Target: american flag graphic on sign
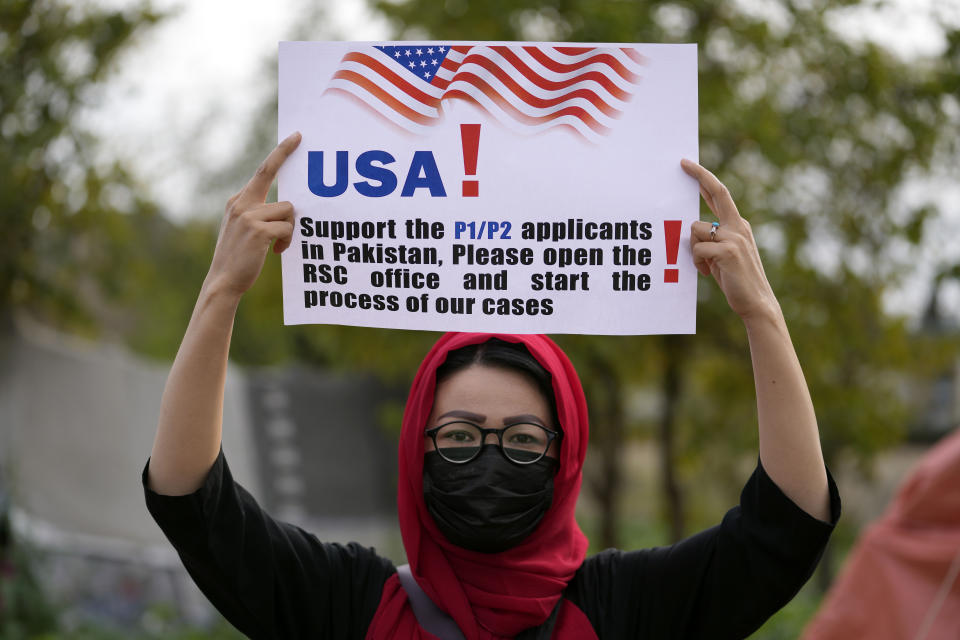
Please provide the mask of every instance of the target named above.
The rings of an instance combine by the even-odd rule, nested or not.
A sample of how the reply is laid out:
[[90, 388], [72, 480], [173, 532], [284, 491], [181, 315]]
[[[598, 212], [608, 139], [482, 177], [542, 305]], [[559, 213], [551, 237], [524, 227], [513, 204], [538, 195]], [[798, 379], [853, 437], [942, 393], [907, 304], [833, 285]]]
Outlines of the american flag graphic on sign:
[[423, 45], [371, 46], [347, 53], [343, 58], [326, 91], [346, 92], [405, 130], [422, 134], [443, 118], [443, 101], [458, 99], [473, 103], [510, 128], [521, 133], [535, 133], [565, 125], [587, 140], [596, 141], [609, 132], [639, 83], [644, 57], [631, 47], [493, 46], [448, 45], [434, 43]]

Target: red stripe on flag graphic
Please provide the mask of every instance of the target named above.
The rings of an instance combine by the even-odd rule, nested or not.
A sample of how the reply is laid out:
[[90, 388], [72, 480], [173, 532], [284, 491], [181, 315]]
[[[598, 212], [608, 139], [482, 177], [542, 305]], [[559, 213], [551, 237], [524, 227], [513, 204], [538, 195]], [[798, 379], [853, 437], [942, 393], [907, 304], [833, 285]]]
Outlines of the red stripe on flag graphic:
[[640, 79], [643, 56], [630, 47], [566, 47], [458, 45], [450, 47], [441, 44], [413, 45], [373, 46], [347, 53], [332, 77], [328, 89], [350, 94], [396, 124], [410, 131], [423, 132], [442, 118], [442, 102], [446, 100], [464, 100], [475, 104], [505, 125], [522, 133], [533, 133], [561, 126], [569, 127], [588, 140], [595, 141], [609, 132], [635, 91]]

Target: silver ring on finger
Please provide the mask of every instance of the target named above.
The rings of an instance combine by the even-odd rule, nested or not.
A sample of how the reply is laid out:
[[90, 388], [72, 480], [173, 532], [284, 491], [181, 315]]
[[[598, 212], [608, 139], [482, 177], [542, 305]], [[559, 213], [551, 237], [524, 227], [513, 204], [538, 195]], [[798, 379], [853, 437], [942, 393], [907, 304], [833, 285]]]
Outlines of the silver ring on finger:
[[720, 226], [719, 222], [714, 221], [711, 225], [710, 234], [710, 240], [716, 242], [717, 240], [716, 235], [718, 230]]

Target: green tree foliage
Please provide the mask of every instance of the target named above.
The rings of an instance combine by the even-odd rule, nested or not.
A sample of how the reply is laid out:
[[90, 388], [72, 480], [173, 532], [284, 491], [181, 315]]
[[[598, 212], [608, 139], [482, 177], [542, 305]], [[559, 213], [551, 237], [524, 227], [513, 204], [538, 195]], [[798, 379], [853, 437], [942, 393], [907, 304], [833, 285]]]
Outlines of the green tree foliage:
[[[899, 392], [903, 378], [939, 361], [945, 352], [910, 335], [905, 319], [883, 308], [884, 293], [901, 284], [924, 240], [925, 223], [940, 213], [934, 200], [903, 204], [898, 188], [911, 178], [956, 164], [960, 35], [945, 26], [948, 48], [943, 56], [906, 62], [878, 44], [852, 41], [832, 27], [837, 14], [870, 8], [867, 2], [603, 2], [576, 0], [493, 2], [386, 0], [371, 3], [393, 23], [395, 37], [411, 39], [619, 41], [699, 43], [701, 160], [727, 183], [758, 236], [769, 277], [778, 293], [811, 386], [828, 462], [847, 452], [867, 464], [875, 452], [901, 438], [908, 408]], [[598, 546], [617, 544], [624, 439], [634, 434], [653, 434], [660, 444], [664, 511], [672, 539], [689, 532], [688, 511], [697, 527], [716, 520], [716, 508], [704, 510], [706, 491], [689, 492], [706, 478], [725, 488], [720, 505], [731, 504], [743, 479], [742, 461], [756, 455], [755, 404], [749, 354], [743, 329], [711, 281], [700, 285], [699, 335], [635, 338], [564, 336], [558, 338], [578, 366], [591, 402], [593, 463], [585, 483], [602, 508]], [[405, 378], [436, 335], [331, 326], [280, 329], [279, 261], [271, 256], [259, 281], [240, 306], [232, 353], [243, 362], [265, 364], [292, 358], [325, 365], [372, 368], [392, 378]], [[625, 407], [628, 390], [639, 385], [655, 388], [662, 400], [658, 418], [647, 424], [631, 424]], [[276, 104], [269, 104], [258, 121], [237, 185], [272, 145]]]
[[0, 170], [0, 209], [3, 213], [3, 232], [0, 236], [0, 323], [7, 324], [15, 307], [26, 309], [50, 323], [92, 332], [102, 321], [119, 321], [106, 314], [108, 301], [121, 299], [130, 286], [131, 276], [123, 267], [139, 258], [139, 241], [151, 226], [164, 226], [153, 208], [141, 198], [122, 166], [103, 156], [95, 141], [78, 123], [78, 114], [95, 100], [99, 86], [111, 71], [113, 62], [141, 29], [159, 19], [146, 5], [121, 12], [72, 7], [69, 3], [46, 0], [6, 0], [0, 4]]
[[[590, 0], [525, 0], [475, 3], [448, 0], [441, 6], [422, 0], [378, 1], [372, 4], [391, 20], [398, 37], [410, 39], [515, 40], [539, 39], [590, 42], [694, 42], [699, 44], [701, 161], [724, 180], [756, 232], [771, 281], [780, 298], [811, 387], [828, 462], [848, 451], [864, 462], [902, 435], [907, 409], [897, 390], [903, 379], [937, 357], [928, 344], [911, 339], [904, 319], [883, 309], [884, 293], [901, 284], [924, 237], [925, 224], [939, 213], [935, 200], [904, 204], [898, 190], [910, 178], [956, 164], [960, 33], [944, 25], [948, 47], [943, 57], [904, 61], [878, 43], [853, 41], [833, 27], [840, 13], [869, 9], [874, 3], [776, 0], [754, 3], [707, 0], [695, 2], [594, 2]], [[623, 393], [629, 384], [650, 383], [662, 389], [663, 407], [655, 430], [661, 442], [664, 484], [673, 538], [686, 532], [682, 487], [697, 468], [717, 477], [741, 477], [736, 462], [756, 448], [755, 411], [749, 354], [743, 328], [712, 283], [700, 282], [699, 331], [695, 337], [624, 338], [570, 337], [564, 339], [593, 393], [593, 434], [604, 452], [602, 469], [591, 485], [603, 492], [618, 492], [620, 442], [628, 430], [622, 426]], [[614, 543], [615, 525], [605, 527], [603, 544]], [[607, 495], [602, 502], [615, 510], [618, 496]]]
[[0, 494], [0, 640], [18, 640], [22, 638], [35, 637], [55, 629], [56, 623], [55, 610], [41, 589], [32, 566], [30, 550], [22, 546], [15, 545], [7, 504]]
[[[768, 274], [777, 291], [805, 369], [819, 417], [828, 463], [847, 452], [866, 465], [875, 452], [901, 438], [909, 409], [899, 392], [903, 378], [937, 366], [947, 352], [910, 335], [905, 319], [884, 309], [884, 293], [901, 284], [924, 240], [925, 223], [940, 213], [934, 200], [903, 204], [898, 188], [912, 178], [956, 164], [960, 34], [944, 26], [948, 47], [943, 57], [906, 62], [876, 43], [851, 41], [832, 26], [838, 13], [867, 9], [871, 3], [845, 2], [595, 2], [584, 0], [494, 2], [382, 0], [371, 4], [392, 21], [396, 37], [410, 39], [615, 41], [620, 42], [695, 42], [699, 44], [701, 160], [726, 182], [758, 236]], [[578, 366], [590, 399], [594, 464], [587, 471], [586, 486], [601, 507], [599, 547], [618, 543], [623, 441], [633, 433], [653, 433], [659, 442], [664, 511], [673, 540], [689, 531], [688, 511], [698, 527], [715, 519], [716, 509], [702, 509], [710, 492], [686, 492], [705, 477], [726, 488], [720, 504], [730, 505], [743, 478], [742, 459], [756, 452], [755, 405], [749, 355], [744, 330], [712, 282], [700, 282], [699, 335], [638, 338], [563, 336], [558, 338]], [[279, 261], [269, 257], [264, 274], [241, 305], [232, 353], [243, 361], [263, 364], [293, 358], [321, 364], [373, 369], [396, 379], [408, 376], [434, 334], [336, 327], [303, 327], [267, 332], [262, 327], [280, 324]], [[636, 384], [656, 388], [662, 400], [658, 418], [649, 424], [631, 424], [626, 414], [626, 394]], [[244, 175], [272, 145], [275, 105], [271, 103], [258, 121]]]

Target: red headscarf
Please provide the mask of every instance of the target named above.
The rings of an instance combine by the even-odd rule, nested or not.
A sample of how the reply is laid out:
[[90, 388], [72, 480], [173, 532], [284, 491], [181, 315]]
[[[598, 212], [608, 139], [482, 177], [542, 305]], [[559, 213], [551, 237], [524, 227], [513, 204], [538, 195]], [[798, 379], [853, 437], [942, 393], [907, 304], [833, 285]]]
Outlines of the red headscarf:
[[[423, 361], [413, 383], [405, 410], [400, 438], [398, 504], [400, 526], [406, 553], [415, 579], [433, 602], [453, 618], [468, 640], [490, 640], [513, 637], [528, 628], [540, 625], [547, 619], [585, 557], [588, 542], [573, 517], [581, 482], [581, 471], [588, 441], [588, 420], [586, 403], [578, 376], [564, 352], [547, 336], [449, 333], [440, 338]], [[437, 371], [451, 351], [496, 337], [509, 342], [521, 342], [551, 375], [563, 437], [551, 506], [532, 535], [519, 545], [500, 553], [488, 554], [466, 550], [446, 540], [427, 510], [423, 496], [424, 429], [433, 405]], [[434, 638], [420, 628], [397, 576], [393, 576], [385, 584], [381, 601], [366, 636], [367, 640]], [[563, 603], [552, 638], [596, 639], [595, 632], [583, 612], [570, 602]]]

